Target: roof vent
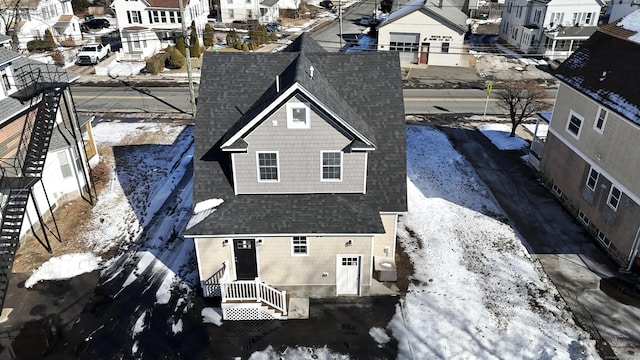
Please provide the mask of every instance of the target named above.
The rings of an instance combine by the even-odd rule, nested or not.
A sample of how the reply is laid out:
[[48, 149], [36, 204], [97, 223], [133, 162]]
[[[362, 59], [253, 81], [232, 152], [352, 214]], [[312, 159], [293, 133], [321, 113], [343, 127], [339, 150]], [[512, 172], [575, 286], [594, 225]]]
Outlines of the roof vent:
[[312, 66], [311, 65], [309, 70], [310, 72], [310, 78], [313, 79], [314, 71], [314, 67]]

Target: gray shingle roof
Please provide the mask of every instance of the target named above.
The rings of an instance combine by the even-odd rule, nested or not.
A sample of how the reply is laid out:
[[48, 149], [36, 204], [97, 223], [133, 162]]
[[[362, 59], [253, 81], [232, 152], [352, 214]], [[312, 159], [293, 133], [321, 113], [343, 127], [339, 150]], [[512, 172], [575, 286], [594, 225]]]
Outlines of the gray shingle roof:
[[402, 6], [403, 7], [391, 13], [378, 27], [378, 28], [386, 26], [407, 15], [416, 11], [421, 11], [425, 13], [430, 14], [456, 27], [462, 32], [466, 32], [468, 28], [467, 22], [468, 16], [457, 7], [446, 0], [442, 0], [442, 5], [440, 6], [439, 0], [413, 0]]
[[[77, 73], [60, 68], [54, 65], [48, 65], [22, 56], [6, 48], [0, 47], [0, 64], [4, 64], [11, 63], [18, 88], [19, 89], [24, 86], [19, 79], [24, 79], [30, 85], [31, 80], [36, 78], [32, 76], [40, 73], [45, 81], [51, 81], [69, 83], [75, 80], [80, 76]], [[0, 100], [0, 124], [10, 119], [17, 114], [28, 109], [31, 105], [28, 101], [23, 103], [17, 98], [20, 93], [13, 93], [10, 97]], [[22, 75], [30, 75], [26, 77], [22, 77]]]
[[635, 84], [640, 83], [640, 72], [637, 67], [640, 62], [640, 44], [628, 38], [636, 33], [619, 28], [615, 22], [604, 26], [597, 31], [565, 61], [556, 69], [555, 76], [560, 80], [606, 107], [635, 123], [640, 125], [640, 87]]
[[[407, 210], [406, 197], [406, 146], [401, 76], [398, 54], [393, 52], [367, 53], [326, 53], [308, 34], [304, 34], [284, 52], [267, 54], [223, 53], [206, 53], [203, 62], [195, 136], [193, 203], [219, 197], [224, 201], [213, 214], [186, 232], [191, 235], [273, 234], [373, 234], [385, 232], [378, 212], [402, 212]], [[349, 105], [364, 123], [376, 141], [376, 150], [369, 153], [368, 162], [367, 194], [318, 194], [234, 195], [230, 165], [230, 155], [221, 151], [220, 146], [226, 134], [243, 116], [243, 110], [255, 107], [255, 102], [266, 101], [273, 95], [264, 95], [274, 90], [275, 76], [284, 74], [292, 66], [298, 71], [292, 76], [302, 76], [298, 72], [307, 69], [309, 64], [314, 66], [314, 77], [321, 84], [314, 86], [307, 84], [311, 93], [332, 106], [340, 106], [336, 99]], [[291, 50], [302, 49], [302, 54]]]

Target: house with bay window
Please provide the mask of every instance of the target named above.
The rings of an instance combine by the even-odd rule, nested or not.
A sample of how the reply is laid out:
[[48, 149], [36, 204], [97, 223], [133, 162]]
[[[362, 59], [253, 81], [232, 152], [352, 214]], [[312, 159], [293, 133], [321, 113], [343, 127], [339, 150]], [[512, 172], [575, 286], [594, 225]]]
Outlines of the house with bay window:
[[71, 2], [70, 0], [0, 0], [0, 7], [3, 8], [3, 14], [0, 18], [0, 31], [4, 31], [6, 27], [4, 21], [9, 23], [7, 35], [11, 36], [15, 34], [18, 40], [16, 46], [20, 49], [27, 49], [27, 43], [32, 40], [37, 39], [44, 39], [45, 31], [49, 30], [52, 34], [54, 38], [58, 42], [69, 39], [79, 42], [82, 38], [80, 27], [79, 18], [74, 15]]
[[629, 86], [640, 81], [637, 65], [640, 61], [640, 11], [636, 11], [618, 21], [600, 28], [555, 71], [560, 83], [544, 146], [531, 154], [539, 160], [539, 169], [545, 181], [555, 194], [622, 268], [628, 270], [638, 263], [638, 253], [640, 246], [640, 183], [637, 178], [640, 173], [640, 159], [637, 155], [640, 151], [640, 89], [636, 86]]
[[[131, 60], [138, 61], [143, 60], [155, 54], [168, 46], [175, 45], [176, 39], [182, 35], [182, 17], [178, 0], [113, 0], [111, 7], [115, 13], [122, 40], [122, 48], [117, 55], [118, 60]], [[183, 0], [185, 23], [189, 32], [192, 21], [195, 21], [197, 34], [201, 44], [209, 10], [209, 2], [205, 0]]]
[[377, 27], [378, 35], [378, 51], [398, 51], [400, 55], [401, 64], [422, 64], [448, 66], [468, 66], [468, 54], [465, 49], [464, 38], [468, 30], [468, 16], [447, 0], [413, 0], [406, 4], [400, 9], [393, 12]]
[[568, 0], [506, 0], [503, 9], [499, 32], [500, 38], [523, 53], [528, 54], [545, 56], [551, 59], [566, 58], [596, 31], [602, 6], [600, 0], [586, 0], [582, 1]]
[[[203, 62], [195, 136], [193, 201], [195, 212], [184, 234], [194, 238], [200, 279], [205, 296], [222, 296], [223, 318], [230, 320], [288, 318], [291, 299], [315, 297], [358, 296], [394, 293], [386, 285], [395, 280], [396, 227], [399, 214], [407, 211], [404, 107], [398, 54], [394, 52], [328, 53], [306, 32], [281, 52], [247, 54], [237, 53], [206, 53]], [[376, 81], [369, 81], [372, 73], [378, 74]]]

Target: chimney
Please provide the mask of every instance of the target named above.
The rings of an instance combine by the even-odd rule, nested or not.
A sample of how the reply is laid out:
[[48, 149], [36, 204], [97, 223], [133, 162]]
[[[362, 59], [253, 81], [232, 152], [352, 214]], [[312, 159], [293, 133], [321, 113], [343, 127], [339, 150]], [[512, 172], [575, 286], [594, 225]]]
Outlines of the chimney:
[[309, 70], [310, 72], [310, 78], [313, 79], [314, 71], [314, 67], [312, 66], [311, 65]]
[[439, 2], [438, 7], [442, 9], [443, 4], [443, 0], [439, 0]]
[[280, 90], [279, 77], [280, 76], [276, 75], [275, 80], [276, 91], [278, 94]]

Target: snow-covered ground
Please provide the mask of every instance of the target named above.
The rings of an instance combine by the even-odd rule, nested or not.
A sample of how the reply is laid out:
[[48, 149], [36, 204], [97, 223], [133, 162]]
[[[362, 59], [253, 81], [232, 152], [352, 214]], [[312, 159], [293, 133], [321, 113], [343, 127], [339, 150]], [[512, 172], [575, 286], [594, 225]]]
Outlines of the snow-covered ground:
[[[409, 212], [401, 218], [398, 228], [400, 241], [415, 267], [408, 292], [397, 306], [396, 313], [386, 329], [372, 327], [368, 334], [382, 347], [393, 337], [398, 341], [399, 359], [431, 359], [435, 358], [582, 359], [598, 358], [593, 342], [586, 333], [573, 323], [571, 314], [552, 283], [548, 280], [536, 258], [528, 254], [520, 238], [508, 224], [506, 216], [470, 165], [453, 148], [443, 133], [426, 126], [407, 126], [407, 170]], [[174, 312], [169, 323], [169, 330], [175, 337], [182, 333], [183, 317], [190, 305], [197, 276], [192, 242], [176, 234], [189, 218], [191, 183], [183, 180], [191, 155], [192, 129], [170, 124], [131, 124], [114, 122], [97, 124], [93, 132], [100, 147], [112, 146], [116, 149], [145, 137], [151, 145], [164, 138], [163, 144], [128, 147], [116, 152], [115, 171], [94, 209], [91, 221], [95, 232], [95, 255], [100, 256], [115, 248], [121, 249], [114, 258], [104, 260], [101, 283], [122, 280], [122, 292], [137, 279], [150, 282], [148, 288], [155, 292], [155, 304], [150, 308], [137, 308], [131, 319], [129, 332], [133, 342], [129, 355], [136, 356], [143, 350], [142, 333], [155, 330], [148, 326], [154, 307], [169, 304]], [[252, 359], [348, 359], [350, 354], [336, 354], [331, 349], [298, 347], [293, 344], [282, 353], [270, 347], [253, 354]], [[43, 265], [33, 275], [29, 283], [73, 277], [89, 255], [70, 255], [62, 261], [49, 260], [57, 264], [55, 273]], [[222, 325], [219, 309], [207, 307], [201, 310], [202, 323]], [[510, 127], [489, 126], [482, 132], [493, 138], [505, 138]], [[178, 187], [181, 198], [165, 202], [172, 189]], [[213, 200], [201, 206], [209, 211], [217, 202]], [[127, 171], [127, 165], [136, 170], [134, 176]]]

